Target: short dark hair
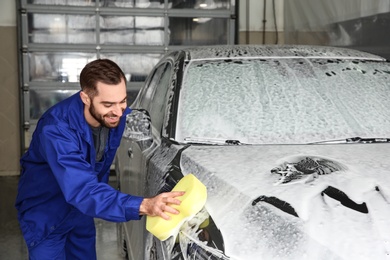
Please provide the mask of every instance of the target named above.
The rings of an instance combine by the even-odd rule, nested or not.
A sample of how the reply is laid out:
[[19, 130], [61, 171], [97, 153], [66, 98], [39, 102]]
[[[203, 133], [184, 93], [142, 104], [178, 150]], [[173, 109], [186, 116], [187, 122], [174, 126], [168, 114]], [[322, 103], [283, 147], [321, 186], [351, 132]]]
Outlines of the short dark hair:
[[106, 84], [113, 85], [119, 84], [123, 79], [126, 83], [126, 77], [121, 69], [116, 63], [111, 60], [107, 59], [98, 59], [88, 63], [83, 69], [80, 74], [80, 85], [82, 90], [91, 98], [92, 98], [98, 94], [96, 86], [97, 86], [97, 82], [101, 82]]

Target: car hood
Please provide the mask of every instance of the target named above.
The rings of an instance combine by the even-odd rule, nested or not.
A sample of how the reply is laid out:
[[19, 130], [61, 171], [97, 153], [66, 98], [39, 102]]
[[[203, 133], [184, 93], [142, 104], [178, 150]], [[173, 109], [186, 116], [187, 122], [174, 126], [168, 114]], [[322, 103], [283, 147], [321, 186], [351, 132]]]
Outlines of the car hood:
[[184, 174], [192, 173], [202, 181], [208, 189], [207, 210], [220, 230], [224, 239], [226, 255], [235, 259], [383, 259], [390, 255], [390, 171], [390, 144], [347, 144], [329, 145], [318, 145], [206, 146], [191, 146], [182, 153], [181, 167]]

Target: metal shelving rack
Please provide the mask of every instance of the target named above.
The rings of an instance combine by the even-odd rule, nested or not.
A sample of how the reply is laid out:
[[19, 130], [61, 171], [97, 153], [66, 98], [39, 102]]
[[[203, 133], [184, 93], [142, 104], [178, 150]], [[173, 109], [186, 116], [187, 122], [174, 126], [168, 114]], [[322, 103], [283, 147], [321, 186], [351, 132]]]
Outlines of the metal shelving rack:
[[29, 145], [31, 136], [39, 118], [46, 109], [57, 102], [79, 91], [78, 75], [82, 67], [88, 62], [97, 58], [110, 58], [120, 65], [128, 77], [128, 105], [134, 100], [148, 73], [162, 56], [168, 51], [185, 47], [201, 45], [235, 44], [237, 36], [237, 11], [236, 0], [96, 0], [19, 0], [17, 4], [20, 72], [21, 126], [21, 147], [22, 153]]

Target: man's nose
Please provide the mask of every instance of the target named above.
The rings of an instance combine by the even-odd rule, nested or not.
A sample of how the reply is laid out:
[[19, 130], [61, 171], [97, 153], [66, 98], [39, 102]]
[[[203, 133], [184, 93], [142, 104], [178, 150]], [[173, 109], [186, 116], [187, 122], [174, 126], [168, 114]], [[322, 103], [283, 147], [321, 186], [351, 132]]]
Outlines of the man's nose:
[[113, 114], [120, 117], [121, 116], [122, 116], [124, 109], [122, 105], [123, 104], [117, 104], [114, 106], [113, 113]]

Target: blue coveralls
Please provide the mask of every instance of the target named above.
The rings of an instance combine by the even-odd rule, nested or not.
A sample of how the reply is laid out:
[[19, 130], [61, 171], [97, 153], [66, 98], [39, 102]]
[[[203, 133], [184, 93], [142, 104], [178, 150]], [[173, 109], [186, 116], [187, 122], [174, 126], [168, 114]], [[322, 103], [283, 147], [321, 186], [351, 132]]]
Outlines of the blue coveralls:
[[102, 160], [97, 163], [92, 132], [84, 117], [84, 105], [81, 100], [79, 92], [50, 108], [41, 118], [38, 123], [28, 150], [21, 159], [22, 170], [18, 188], [18, 193], [15, 205], [18, 211], [18, 218], [29, 252], [30, 259], [96, 259], [95, 240], [95, 228], [93, 218], [101, 218], [109, 221], [120, 222], [139, 219], [139, 208], [143, 198], [121, 193], [107, 184], [111, 165], [120, 142], [125, 125], [125, 115], [129, 113], [130, 109], [126, 109], [117, 128], [110, 129], [108, 141]]

